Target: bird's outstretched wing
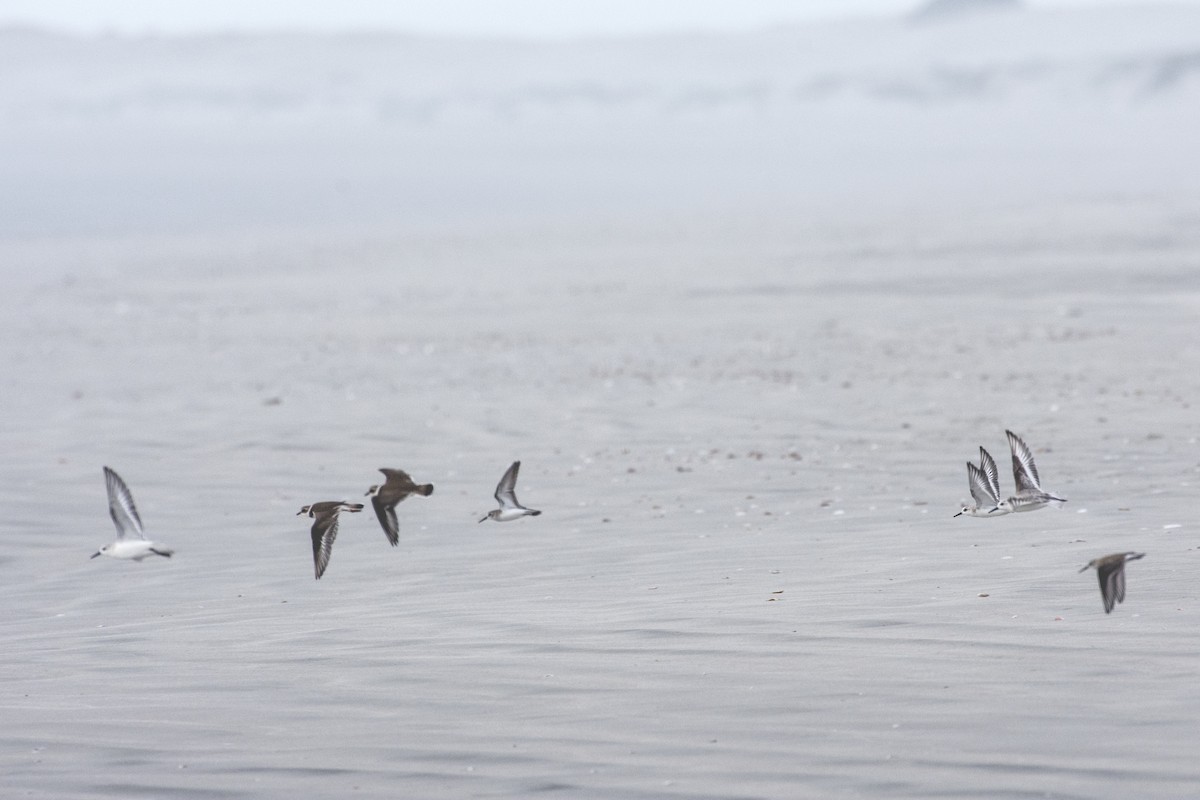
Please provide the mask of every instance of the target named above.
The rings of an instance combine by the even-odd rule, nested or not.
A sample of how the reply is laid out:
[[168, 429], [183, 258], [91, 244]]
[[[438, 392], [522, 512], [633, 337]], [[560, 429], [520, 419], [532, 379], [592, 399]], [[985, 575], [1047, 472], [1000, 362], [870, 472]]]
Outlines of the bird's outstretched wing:
[[103, 469], [105, 475], [110, 515], [117, 529], [119, 540], [131, 535], [144, 539], [143, 527], [130, 491], [118, 474], [106, 465]]
[[1032, 452], [1020, 437], [1011, 431], [1006, 431], [1012, 454], [1014, 480], [1017, 492], [1028, 491], [1041, 491], [1040, 481]]
[[338, 531], [338, 516], [337, 512], [318, 515], [311, 531], [316, 579], [320, 579], [326, 569], [330, 559], [333, 545]]
[[500, 504], [502, 508], [519, 508], [520, 506], [515, 494], [515, 488], [521, 461], [515, 461], [504, 474], [496, 488], [495, 498]]

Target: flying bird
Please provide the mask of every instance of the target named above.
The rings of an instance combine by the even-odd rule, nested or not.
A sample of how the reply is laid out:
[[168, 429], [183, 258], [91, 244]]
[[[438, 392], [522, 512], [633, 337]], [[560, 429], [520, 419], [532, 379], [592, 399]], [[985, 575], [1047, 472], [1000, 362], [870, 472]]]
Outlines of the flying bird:
[[365, 495], [370, 497], [376, 515], [384, 532], [392, 546], [398, 546], [399, 530], [395, 506], [414, 493], [424, 496], [432, 495], [434, 488], [432, 484], [417, 485], [404, 470], [382, 468], [378, 470], [385, 475], [384, 484], [370, 486]]
[[[980, 447], [981, 465], [977, 467], [968, 461], [967, 465], [970, 491], [975, 502], [975, 506], [964, 506], [954, 516], [966, 515], [985, 518], [998, 509], [999, 499], [999, 484], [998, 471], [994, 460], [984, 448]], [[1005, 509], [1002, 514], [1009, 513]]]
[[1112, 554], [1100, 558], [1094, 559], [1081, 569], [1080, 573], [1094, 567], [1097, 572], [1099, 584], [1106, 614], [1111, 612], [1115, 604], [1123, 602], [1125, 595], [1125, 566], [1126, 562], [1143, 558], [1146, 553], [1137, 553], [1132, 551]]
[[91, 558], [102, 555], [122, 559], [131, 559], [139, 562], [152, 554], [170, 558], [174, 552], [160, 544], [146, 540], [143, 533], [143, 527], [130, 491], [124, 482], [116, 472], [106, 466], [102, 468], [105, 476], [110, 515], [117, 529], [117, 540], [100, 548]]
[[320, 579], [325, 571], [331, 556], [332, 547], [338, 533], [338, 516], [341, 511], [360, 512], [364, 506], [357, 503], [353, 504], [342, 501], [322, 501], [302, 507], [296, 515], [307, 515], [315, 520], [311, 532], [316, 580]]
[[498, 484], [494, 495], [500, 507], [489, 512], [479, 521], [480, 523], [489, 519], [500, 522], [507, 522], [526, 516], [536, 516], [542, 514], [540, 510], [530, 509], [521, 505], [515, 496], [515, 488], [521, 461], [515, 461], [506, 471]]
[[1067, 502], [1064, 498], [1058, 497], [1042, 490], [1037, 468], [1031, 451], [1021, 438], [1010, 430], [1006, 430], [1012, 456], [1013, 471], [1016, 488], [1015, 494], [999, 502], [993, 511], [1000, 511], [1004, 513], [1032, 511], [1043, 507], [1052, 501]]

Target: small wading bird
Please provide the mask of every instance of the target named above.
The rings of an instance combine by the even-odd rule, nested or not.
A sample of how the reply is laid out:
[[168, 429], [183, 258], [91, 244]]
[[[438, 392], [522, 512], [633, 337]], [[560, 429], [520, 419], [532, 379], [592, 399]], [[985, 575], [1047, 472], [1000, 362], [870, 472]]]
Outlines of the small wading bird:
[[1080, 570], [1080, 574], [1090, 568], [1096, 568], [1100, 588], [1106, 613], [1111, 613], [1116, 603], [1123, 602], [1125, 595], [1125, 572], [1124, 568], [1126, 562], [1143, 558], [1145, 553], [1131, 552], [1116, 553], [1092, 560]]
[[[980, 468], [967, 461], [970, 493], [975, 501], [975, 506], [963, 506], [961, 510], [952, 516], [967, 515], [977, 517], [986, 517], [998, 510], [999, 498], [999, 488], [998, 471], [994, 460], [984, 448], [980, 446]], [[1005, 510], [1000, 513], [1005, 514], [1009, 512]]]
[[123, 480], [110, 467], [104, 466], [103, 470], [105, 477], [110, 515], [117, 529], [117, 540], [102, 547], [89, 558], [94, 558], [101, 555], [122, 559], [131, 559], [139, 562], [152, 554], [170, 558], [174, 552], [160, 544], [146, 540], [143, 534], [143, 527], [131, 494]]
[[353, 504], [342, 501], [323, 501], [304, 506], [296, 515], [307, 515], [315, 520], [311, 532], [316, 580], [321, 578], [329, 562], [333, 545], [338, 531], [338, 516], [341, 511], [358, 512], [364, 508], [362, 504]]
[[1014, 495], [999, 502], [993, 512], [998, 511], [1003, 513], [1032, 511], [1043, 507], [1052, 501], [1065, 502], [1067, 500], [1041, 490], [1040, 481], [1032, 453], [1020, 437], [1011, 431], [1005, 430], [1010, 445], [1016, 491]]
[[398, 522], [394, 507], [412, 494], [431, 495], [434, 489], [432, 484], [417, 485], [405, 471], [396, 469], [380, 468], [386, 479], [382, 485], [372, 485], [364, 495], [372, 498], [372, 504], [376, 515], [391, 545], [397, 547], [399, 539]]
[[500, 522], [511, 521], [526, 516], [534, 516], [541, 515], [542, 511], [527, 508], [520, 505], [515, 494], [515, 486], [521, 462], [516, 460], [504, 474], [497, 486], [494, 496], [501, 506], [489, 512], [479, 521], [481, 523], [489, 519]]

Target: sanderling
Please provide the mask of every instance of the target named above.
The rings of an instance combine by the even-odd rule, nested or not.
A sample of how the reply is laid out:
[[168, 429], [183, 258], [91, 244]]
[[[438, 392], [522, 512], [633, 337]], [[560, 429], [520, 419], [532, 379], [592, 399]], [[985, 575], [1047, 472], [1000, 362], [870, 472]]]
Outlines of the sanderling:
[[1041, 490], [1040, 481], [1032, 453], [1022, 439], [1010, 430], [1005, 430], [1012, 454], [1013, 469], [1016, 491], [1014, 495], [999, 502], [993, 511], [1014, 512], [1032, 511], [1045, 506], [1051, 501], [1066, 502], [1066, 500]]
[[116, 558], [140, 561], [153, 554], [170, 558], [174, 551], [144, 538], [143, 527], [131, 494], [125, 483], [116, 472], [106, 466], [102, 469], [105, 475], [110, 515], [117, 529], [118, 536], [115, 541], [100, 548], [91, 558], [103, 555]]
[[358, 512], [365, 506], [357, 503], [353, 504], [342, 501], [323, 501], [302, 507], [297, 515], [306, 514], [315, 520], [311, 532], [316, 580], [321, 578], [328, 564], [331, 555], [332, 547], [338, 533], [338, 515], [341, 511]]
[[1145, 553], [1128, 552], [1116, 553], [1092, 560], [1080, 570], [1081, 573], [1092, 567], [1096, 569], [1106, 614], [1111, 612], [1115, 604], [1123, 602], [1125, 595], [1125, 580], [1124, 567], [1126, 562], [1143, 558]]
[[432, 484], [417, 485], [405, 471], [396, 469], [380, 468], [386, 479], [383, 484], [370, 486], [365, 496], [371, 497], [375, 513], [391, 545], [397, 547], [399, 538], [398, 522], [394, 507], [413, 493], [428, 496], [432, 494], [434, 489]]
[[[994, 460], [984, 448], [980, 447], [981, 466], [977, 468], [973, 463], [967, 462], [970, 492], [975, 502], [975, 506], [965, 506], [953, 516], [968, 515], [978, 517], [987, 517], [993, 512], [998, 510], [999, 496], [999, 484], [998, 471]], [[1009, 513], [1006, 508], [1001, 514]]]
[[534, 516], [540, 515], [542, 511], [527, 508], [520, 505], [515, 494], [515, 486], [521, 461], [515, 461], [504, 474], [497, 486], [494, 496], [500, 504], [500, 508], [491, 511], [478, 522], [490, 519], [500, 522], [511, 521], [527, 515]]

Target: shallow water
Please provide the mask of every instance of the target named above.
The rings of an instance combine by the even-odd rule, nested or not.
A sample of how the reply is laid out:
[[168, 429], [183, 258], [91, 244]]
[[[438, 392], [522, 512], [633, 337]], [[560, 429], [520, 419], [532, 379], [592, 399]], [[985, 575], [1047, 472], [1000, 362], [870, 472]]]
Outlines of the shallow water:
[[[1171, 214], [1101, 204], [1064, 211], [1058, 229], [1037, 233], [1031, 211], [1022, 248], [1012, 248], [1009, 220], [819, 235], [778, 222], [486, 231], [469, 240], [449, 235], [210, 241], [168, 240], [5, 246], [11, 281], [3, 334], [5, 553], [0, 769], [11, 797], [529, 797], [1190, 797], [1200, 777], [1194, 754], [1200, 708], [1192, 642], [1199, 618], [1192, 500], [1197, 479], [1197, 241], [1188, 208]], [[1064, 507], [992, 520], [950, 518], [967, 495], [965, 464], [982, 444], [996, 456], [1008, 488], [1006, 426], [1033, 446], [1045, 485], [1070, 499]], [[402, 467], [437, 490], [400, 505], [401, 547], [391, 551], [370, 512], [346, 517], [325, 578], [313, 581], [307, 521], [293, 514], [312, 500], [361, 497], [380, 466]], [[149, 535], [177, 549], [175, 558], [139, 564], [86, 558], [112, 536], [100, 468], [109, 464], [129, 482]], [[1128, 600], [1104, 616], [1094, 573], [1076, 574], [1090, 558], [1126, 548], [1149, 553], [1128, 568]], [[505, 466], [521, 458], [520, 499], [545, 514], [502, 526], [477, 523]]]

